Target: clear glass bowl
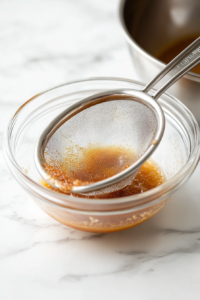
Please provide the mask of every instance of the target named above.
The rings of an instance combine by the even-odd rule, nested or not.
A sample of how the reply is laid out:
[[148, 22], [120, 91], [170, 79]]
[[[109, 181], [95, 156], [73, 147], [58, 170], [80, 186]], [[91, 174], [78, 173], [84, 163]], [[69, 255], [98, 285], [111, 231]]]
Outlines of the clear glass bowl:
[[198, 162], [200, 149], [199, 127], [195, 119], [189, 110], [179, 101], [168, 94], [164, 94], [159, 101], [164, 111], [166, 119], [166, 127], [163, 139], [158, 148], [152, 156], [153, 160], [157, 162], [165, 173], [167, 178], [166, 182], [158, 187], [141, 194], [121, 198], [109, 199], [91, 199], [79, 198], [58, 193], [45, 187], [40, 183], [41, 179], [34, 165], [33, 154], [35, 144], [40, 134], [50, 121], [53, 118], [72, 103], [82, 98], [97, 92], [119, 88], [132, 88], [140, 90], [143, 88], [143, 84], [131, 80], [114, 78], [94, 78], [85, 80], [68, 83], [51, 89], [42, 93], [36, 95], [19, 108], [8, 125], [4, 140], [4, 150], [6, 161], [11, 172], [15, 178], [24, 189], [46, 213], [65, 225], [81, 230], [93, 232], [109, 232], [121, 230], [137, 225], [143, 222], [158, 212], [167, 202], [172, 193], [184, 183], [192, 174]]

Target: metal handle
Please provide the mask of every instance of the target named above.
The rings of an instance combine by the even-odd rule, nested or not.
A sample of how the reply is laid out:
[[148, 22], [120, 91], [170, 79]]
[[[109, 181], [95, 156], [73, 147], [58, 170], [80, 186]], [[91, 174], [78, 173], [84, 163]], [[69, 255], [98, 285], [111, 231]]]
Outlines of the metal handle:
[[147, 93], [150, 89], [154, 87], [165, 75], [170, 75], [171, 77], [152, 97], [156, 100], [172, 85], [180, 78], [184, 75], [195, 66], [200, 63], [200, 37], [199, 37], [191, 44], [184, 50], [171, 61], [157, 76], [144, 87], [143, 92]]

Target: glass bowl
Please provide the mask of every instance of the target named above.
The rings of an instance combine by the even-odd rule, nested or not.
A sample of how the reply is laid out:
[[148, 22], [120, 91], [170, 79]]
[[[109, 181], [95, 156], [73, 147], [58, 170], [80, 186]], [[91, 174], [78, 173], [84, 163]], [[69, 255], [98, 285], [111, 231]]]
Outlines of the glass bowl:
[[49, 189], [41, 184], [41, 178], [35, 167], [33, 153], [36, 141], [43, 130], [51, 120], [64, 109], [76, 101], [91, 94], [111, 89], [122, 88], [132, 88], [140, 90], [145, 86], [141, 83], [126, 79], [114, 78], [93, 78], [84, 80], [67, 83], [36, 95], [20, 107], [14, 115], [7, 127], [4, 140], [4, 150], [6, 161], [11, 172], [15, 178], [23, 188], [35, 201], [41, 209], [58, 221], [68, 226], [81, 230], [92, 232], [109, 232], [121, 230], [140, 224], [154, 215], [168, 202], [170, 195], [185, 182], [191, 175], [195, 169], [199, 159], [200, 146], [199, 129], [197, 122], [189, 110], [177, 99], [165, 93], [159, 100], [165, 114], [166, 122], [166, 127], [164, 135], [160, 145], [151, 158], [162, 168], [168, 180], [161, 185], [149, 191], [136, 195], [126, 197], [110, 199], [90, 199], [80, 198], [59, 193]]

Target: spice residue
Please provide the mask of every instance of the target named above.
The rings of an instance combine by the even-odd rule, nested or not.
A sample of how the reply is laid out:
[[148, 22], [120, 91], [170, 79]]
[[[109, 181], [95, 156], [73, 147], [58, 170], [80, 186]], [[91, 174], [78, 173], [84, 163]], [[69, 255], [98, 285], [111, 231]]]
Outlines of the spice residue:
[[[59, 189], [54, 188], [47, 184], [46, 182], [42, 181], [43, 185], [51, 189], [61, 193], [63, 192], [69, 195], [72, 193], [70, 191], [73, 186], [84, 185], [104, 179], [114, 175], [120, 172], [132, 164], [136, 160], [136, 156], [132, 151], [118, 147], [90, 147], [82, 150], [81, 154], [72, 160], [72, 159], [67, 160], [61, 165], [57, 166], [53, 166], [49, 164], [43, 164], [46, 171], [50, 176], [58, 181], [60, 185], [62, 185], [62, 192]], [[142, 193], [156, 187], [166, 181], [166, 177], [156, 163], [151, 160], [149, 160], [141, 167], [137, 175], [129, 185], [120, 190], [111, 193], [98, 195], [83, 195], [73, 194], [74, 196], [88, 198], [115, 198], [128, 196], [136, 194]]]
[[49, 180], [53, 183], [57, 182], [57, 186], [66, 192], [71, 190], [73, 186], [87, 185], [110, 177], [124, 170], [130, 166], [137, 158], [136, 154], [131, 150], [120, 147], [113, 146], [105, 147], [100, 147], [90, 146], [86, 148], [80, 148], [76, 153], [67, 151], [71, 153], [61, 161], [63, 162], [52, 160], [46, 153], [46, 157], [48, 157], [47, 162], [43, 163], [43, 166], [46, 172], [49, 176]]

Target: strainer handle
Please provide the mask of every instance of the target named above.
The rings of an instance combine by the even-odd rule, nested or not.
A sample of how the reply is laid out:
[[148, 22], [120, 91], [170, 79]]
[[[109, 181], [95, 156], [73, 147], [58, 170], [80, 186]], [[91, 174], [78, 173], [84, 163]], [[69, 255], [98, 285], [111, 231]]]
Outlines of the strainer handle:
[[169, 63], [167, 65], [157, 76], [144, 87], [143, 92], [147, 93], [150, 89], [154, 87], [161, 79], [167, 75], [170, 75], [171, 78], [152, 96], [156, 100], [172, 85], [179, 79], [195, 66], [200, 63], [200, 37], [199, 37], [191, 44], [178, 55]]

